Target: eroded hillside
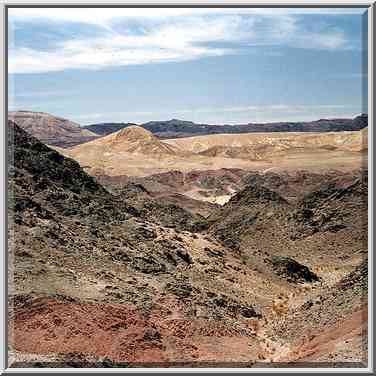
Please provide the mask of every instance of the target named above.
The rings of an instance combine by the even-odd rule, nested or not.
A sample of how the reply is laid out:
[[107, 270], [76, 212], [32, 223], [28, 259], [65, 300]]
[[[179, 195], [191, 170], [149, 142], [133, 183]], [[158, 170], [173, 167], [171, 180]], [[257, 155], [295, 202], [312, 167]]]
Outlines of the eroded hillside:
[[43, 112], [20, 111], [9, 112], [8, 116], [9, 120], [16, 122], [19, 126], [44, 143], [60, 147], [71, 147], [94, 139], [99, 136], [87, 129], [81, 128], [79, 124], [66, 119], [48, 114]]
[[[202, 175], [196, 173], [149, 177], [142, 182], [129, 180], [115, 187], [107, 181], [106, 188], [83, 170], [84, 166], [46, 146], [10, 121], [9, 219], [10, 303], [10, 336], [11, 354], [19, 365], [38, 362], [82, 366], [171, 366], [179, 364], [198, 366], [261, 366], [263, 362], [288, 362], [306, 358], [311, 339], [330, 325], [338, 325], [344, 320], [350, 320], [354, 335], [340, 349], [327, 346], [314, 356], [324, 356], [326, 362], [331, 362], [330, 353], [338, 359], [345, 353], [347, 362], [365, 362], [365, 355], [358, 333], [365, 321], [351, 320], [358, 314], [360, 305], [357, 267], [367, 261], [367, 176], [364, 170], [346, 173], [331, 172], [326, 175], [296, 174], [279, 176], [232, 170]], [[204, 209], [198, 201], [167, 197], [155, 187], [180, 187], [180, 178], [188, 190], [200, 185], [209, 192], [220, 188], [223, 182], [232, 187], [231, 198], [224, 206], [206, 204]], [[312, 302], [321, 309], [310, 309], [307, 315], [316, 322], [303, 345], [297, 341], [301, 332], [299, 312], [305, 312]], [[327, 319], [327, 306], [339, 307], [346, 300], [346, 311], [333, 310], [330, 323]], [[321, 337], [320, 343], [329, 344], [329, 338]], [[327, 297], [328, 291], [336, 291], [332, 298]], [[363, 265], [360, 269], [365, 282]]]

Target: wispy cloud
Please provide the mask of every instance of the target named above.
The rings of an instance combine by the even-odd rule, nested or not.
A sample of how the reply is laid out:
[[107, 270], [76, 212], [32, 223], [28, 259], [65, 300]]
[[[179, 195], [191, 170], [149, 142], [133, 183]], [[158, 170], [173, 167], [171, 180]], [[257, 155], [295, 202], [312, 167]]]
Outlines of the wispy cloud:
[[[69, 69], [100, 69], [108, 67], [169, 62], [179, 62], [208, 57], [241, 53], [245, 49], [263, 45], [335, 50], [349, 47], [349, 42], [343, 30], [327, 27], [321, 30], [306, 30], [303, 23], [299, 22], [299, 16], [307, 14], [323, 14], [335, 15], [346, 13], [361, 12], [356, 9], [264, 9], [256, 8], [242, 9], [164, 8], [150, 9], [125, 8], [117, 9], [111, 8], [73, 9], [65, 8], [57, 10], [53, 8], [15, 8], [9, 10], [10, 24], [44, 22], [58, 30], [64, 25], [69, 28], [70, 23], [95, 25], [100, 31], [96, 35], [58, 40], [51, 49], [40, 49], [18, 44], [9, 50], [9, 73], [30, 73], [53, 72]], [[30, 38], [32, 38], [32, 28], [30, 28]]]
[[35, 73], [53, 71], [59, 71], [70, 68], [97, 69], [104, 67], [191, 60], [201, 57], [218, 56], [235, 52], [232, 48], [221, 48], [205, 46], [203, 43], [234, 41], [238, 41], [246, 37], [244, 26], [239, 17], [231, 17], [224, 19], [207, 20], [200, 18], [190, 19], [189, 22], [183, 20], [157, 25], [145, 25], [142, 34], [133, 35], [127, 32], [123, 34], [115, 31], [107, 31], [100, 37], [60, 41], [54, 50], [47, 51], [21, 47], [10, 51], [9, 69], [11, 73]]

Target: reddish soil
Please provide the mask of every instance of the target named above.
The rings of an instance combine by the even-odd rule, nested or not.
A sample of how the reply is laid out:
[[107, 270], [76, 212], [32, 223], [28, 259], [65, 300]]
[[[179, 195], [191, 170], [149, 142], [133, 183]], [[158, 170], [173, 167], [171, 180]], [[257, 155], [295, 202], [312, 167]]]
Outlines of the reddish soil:
[[[367, 333], [368, 319], [367, 305], [355, 311], [343, 320], [338, 321], [336, 324], [323, 328], [320, 333], [316, 333], [309, 336], [309, 340], [296, 347], [285, 357], [277, 359], [279, 361], [298, 362], [308, 362], [324, 360], [330, 360], [327, 356], [334, 357], [336, 353], [341, 353], [344, 360], [343, 353], [350, 350], [354, 345], [354, 341], [361, 341]], [[362, 361], [367, 357], [363, 350], [363, 353], [359, 353], [359, 361]], [[352, 351], [356, 350], [353, 347]], [[361, 349], [363, 347], [357, 346]]]
[[221, 359], [225, 362], [238, 361], [252, 361], [256, 359], [259, 350], [258, 341], [229, 328], [219, 321], [179, 317], [180, 315], [170, 311], [170, 316], [166, 315], [166, 310], [157, 309], [147, 315], [143, 312], [129, 305], [64, 302], [50, 298], [39, 298], [30, 303], [16, 309], [13, 322], [11, 342], [15, 350], [27, 353], [42, 354], [58, 353], [62, 354], [79, 353], [108, 358], [115, 362], [140, 363], [155, 363], [187, 361], [208, 361]]
[[20, 351], [45, 354], [53, 352], [64, 353], [74, 352], [94, 354], [98, 356], [105, 356], [117, 361], [125, 360], [130, 361], [165, 361], [156, 330], [152, 331], [152, 326], [133, 308], [129, 306], [102, 304], [63, 303], [52, 299], [42, 298], [36, 300], [29, 306], [19, 310], [15, 315], [14, 326], [14, 347]]

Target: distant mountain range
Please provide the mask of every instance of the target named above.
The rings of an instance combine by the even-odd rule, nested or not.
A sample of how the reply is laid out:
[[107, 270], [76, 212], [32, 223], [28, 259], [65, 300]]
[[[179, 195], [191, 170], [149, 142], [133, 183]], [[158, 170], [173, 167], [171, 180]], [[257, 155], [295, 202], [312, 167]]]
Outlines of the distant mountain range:
[[[213, 134], [201, 136], [160, 140], [151, 132], [139, 126], [130, 126], [116, 132], [70, 148], [59, 150], [62, 154], [77, 160], [87, 173], [96, 176], [133, 176], [140, 177], [177, 170], [186, 173], [191, 171], [226, 168], [251, 170], [256, 168], [260, 170], [301, 168], [317, 169], [326, 168], [352, 169], [362, 164], [365, 159], [367, 150], [367, 127], [360, 131], [311, 133], [305, 132], [280, 132], [236, 134]], [[197, 199], [196, 195], [190, 198]]]
[[[189, 121], [174, 119], [166, 121], [152, 121], [139, 125], [148, 130], [160, 138], [177, 138], [204, 135], [228, 133], [232, 134], [262, 132], [326, 132], [355, 131], [365, 128], [368, 124], [368, 114], [363, 114], [351, 119], [321, 119], [316, 121], [306, 122], [285, 122], [263, 123], [253, 123], [233, 125], [227, 125], [199, 124]], [[124, 128], [134, 125], [134, 123], [100, 123], [84, 126], [83, 128], [102, 136], [112, 133]]]
[[[166, 121], [151, 121], [138, 126], [150, 132], [155, 136], [161, 139], [169, 139], [220, 134], [232, 134], [282, 132], [328, 132], [357, 131], [365, 128], [368, 124], [368, 117], [365, 113], [352, 119], [321, 119], [316, 121], [304, 122], [253, 123], [234, 125], [219, 125], [199, 124], [189, 121], [174, 119]], [[135, 126], [137, 124], [131, 123], [103, 123], [84, 126], [69, 120], [46, 113], [42, 112], [22, 111], [16, 111], [8, 113], [8, 118], [32, 135], [44, 143], [54, 146], [69, 148], [117, 132], [122, 129]]]

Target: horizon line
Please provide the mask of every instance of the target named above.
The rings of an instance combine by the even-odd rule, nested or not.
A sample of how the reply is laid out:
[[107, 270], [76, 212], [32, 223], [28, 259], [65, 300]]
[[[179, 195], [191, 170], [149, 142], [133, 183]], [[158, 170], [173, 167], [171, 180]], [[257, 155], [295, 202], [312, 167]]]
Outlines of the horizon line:
[[368, 116], [368, 111], [364, 111], [350, 115], [345, 116], [341, 117], [336, 116], [330, 117], [321, 117], [313, 118], [310, 120], [280, 120], [264, 121], [256, 122], [258, 121], [236, 122], [231, 123], [227, 122], [197, 122], [190, 120], [181, 119], [174, 117], [175, 118], [156, 120], [150, 120], [142, 122], [130, 121], [102, 121], [86, 123], [85, 124], [74, 120], [70, 120], [75, 116], [66, 116], [56, 115], [49, 112], [42, 111], [22, 110], [8, 110], [8, 115], [12, 113], [23, 112], [36, 113], [44, 114], [55, 117], [70, 121], [78, 124], [82, 128], [92, 125], [101, 124], [99, 125], [122, 124], [126, 124], [143, 125], [152, 122], [169, 122], [173, 121], [188, 122], [198, 125], [228, 126], [245, 125], [251, 124], [258, 125], [274, 124], [283, 123], [306, 123], [324, 120], [339, 120], [354, 119], [361, 116]]

